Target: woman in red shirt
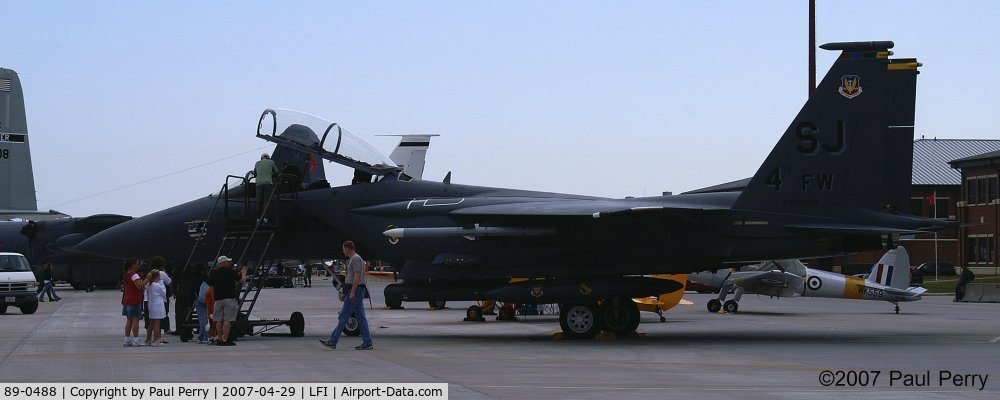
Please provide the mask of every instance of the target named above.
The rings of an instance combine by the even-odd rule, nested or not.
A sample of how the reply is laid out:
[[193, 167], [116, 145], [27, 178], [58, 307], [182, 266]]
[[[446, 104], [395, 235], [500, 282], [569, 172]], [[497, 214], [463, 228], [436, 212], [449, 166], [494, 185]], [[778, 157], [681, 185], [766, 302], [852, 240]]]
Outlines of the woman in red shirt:
[[142, 315], [143, 287], [142, 280], [138, 272], [141, 262], [136, 258], [132, 258], [126, 261], [125, 268], [126, 270], [123, 275], [123, 284], [122, 315], [126, 317], [125, 334], [124, 347], [136, 347], [140, 346], [140, 340], [138, 336], [139, 326], [139, 321]]

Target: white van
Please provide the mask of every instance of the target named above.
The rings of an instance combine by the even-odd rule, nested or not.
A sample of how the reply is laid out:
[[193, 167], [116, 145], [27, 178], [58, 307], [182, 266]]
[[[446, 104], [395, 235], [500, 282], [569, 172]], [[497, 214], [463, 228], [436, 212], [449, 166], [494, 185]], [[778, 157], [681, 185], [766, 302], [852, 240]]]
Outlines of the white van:
[[34, 274], [27, 259], [22, 254], [0, 252], [0, 314], [6, 313], [8, 306], [17, 306], [23, 314], [32, 314], [38, 310], [37, 282]]

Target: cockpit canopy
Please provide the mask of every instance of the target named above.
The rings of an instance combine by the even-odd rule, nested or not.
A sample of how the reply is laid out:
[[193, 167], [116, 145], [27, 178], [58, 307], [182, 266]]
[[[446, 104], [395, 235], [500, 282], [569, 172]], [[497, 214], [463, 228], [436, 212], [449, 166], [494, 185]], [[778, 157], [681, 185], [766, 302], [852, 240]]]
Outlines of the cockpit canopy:
[[[383, 175], [400, 169], [393, 161], [351, 131], [335, 123], [312, 114], [286, 109], [269, 109], [264, 111], [258, 125], [257, 136], [269, 141], [299, 148], [305, 151], [312, 152], [323, 158], [375, 175]], [[319, 143], [314, 142], [318, 136]]]
[[794, 259], [788, 260], [769, 260], [764, 262], [743, 267], [740, 271], [765, 271], [780, 270], [785, 272], [794, 274], [801, 277], [805, 277], [807, 274], [807, 268], [800, 260]]

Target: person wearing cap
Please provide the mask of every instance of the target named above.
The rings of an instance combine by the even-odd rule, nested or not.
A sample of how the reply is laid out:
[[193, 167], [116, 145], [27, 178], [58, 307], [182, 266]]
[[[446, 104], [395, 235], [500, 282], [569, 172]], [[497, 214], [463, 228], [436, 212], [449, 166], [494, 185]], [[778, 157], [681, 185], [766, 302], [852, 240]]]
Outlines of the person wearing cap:
[[362, 344], [354, 348], [358, 350], [373, 350], [373, 344], [368, 322], [365, 313], [363, 300], [367, 294], [366, 279], [366, 272], [363, 259], [357, 254], [355, 244], [351, 241], [345, 241], [342, 246], [342, 251], [348, 258], [346, 265], [346, 275], [344, 284], [342, 301], [345, 302], [339, 315], [338, 323], [328, 340], [318, 340], [322, 345], [331, 349], [336, 349], [338, 341], [351, 315], [355, 315], [361, 332]]
[[262, 153], [260, 159], [255, 163], [254, 172], [256, 179], [256, 196], [258, 208], [258, 219], [265, 218], [264, 214], [267, 203], [271, 196], [274, 185], [273, 179], [278, 174], [278, 170], [275, 164], [270, 158], [268, 153]]
[[244, 265], [238, 274], [233, 268], [232, 259], [222, 254], [217, 260], [217, 268], [211, 272], [209, 279], [213, 292], [215, 304], [212, 318], [217, 324], [216, 345], [231, 346], [235, 344], [229, 336], [232, 323], [236, 319], [239, 309], [237, 301], [237, 282], [242, 283], [246, 281], [248, 268]]

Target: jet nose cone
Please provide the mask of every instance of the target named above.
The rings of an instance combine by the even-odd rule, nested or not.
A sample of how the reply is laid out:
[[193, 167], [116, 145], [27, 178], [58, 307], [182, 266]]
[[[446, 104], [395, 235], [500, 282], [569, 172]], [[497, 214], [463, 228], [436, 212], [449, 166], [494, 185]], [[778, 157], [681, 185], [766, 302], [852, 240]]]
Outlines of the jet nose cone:
[[[199, 260], [208, 260], [221, 243], [226, 217], [213, 217], [210, 223], [206, 221], [210, 215], [222, 215], [222, 208], [214, 197], [209, 196], [124, 222], [104, 230], [84, 240], [75, 246], [76, 250], [100, 256], [124, 259], [130, 257], [149, 258], [155, 256], [163, 256], [173, 266], [182, 266], [192, 256], [200, 257]], [[196, 254], [192, 254], [196, 242], [198, 246]]]

